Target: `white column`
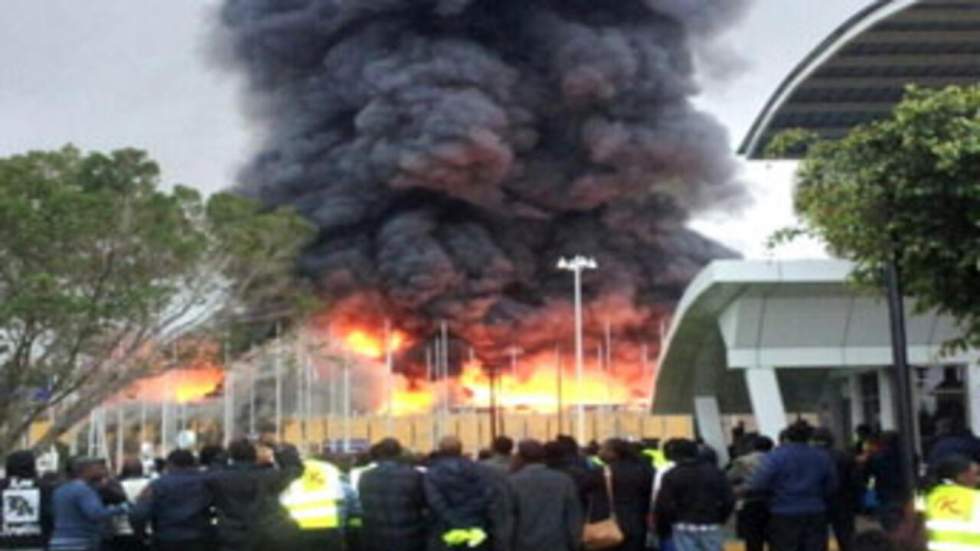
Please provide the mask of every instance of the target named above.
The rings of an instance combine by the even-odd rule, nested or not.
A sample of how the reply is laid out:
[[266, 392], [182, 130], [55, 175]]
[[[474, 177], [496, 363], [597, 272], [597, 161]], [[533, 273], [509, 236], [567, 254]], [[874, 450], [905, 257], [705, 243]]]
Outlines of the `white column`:
[[892, 372], [894, 368], [890, 367], [878, 369], [877, 374], [878, 378], [880, 421], [882, 430], [896, 430], [897, 425], [895, 415], [895, 405], [892, 380], [893, 382]]
[[713, 448], [718, 455], [719, 465], [723, 466], [727, 464], [729, 459], [727, 445], [721, 420], [719, 405], [715, 396], [696, 396], [694, 400], [695, 412], [695, 417], [700, 435], [706, 444]]
[[760, 434], [767, 436], [778, 442], [779, 433], [787, 427], [785, 408], [775, 369], [767, 367], [745, 369], [745, 376], [753, 411]]
[[853, 433], [859, 425], [866, 423], [864, 412], [864, 404], [863, 395], [861, 387], [861, 373], [856, 373], [848, 376], [847, 382], [850, 407], [851, 433]]
[[980, 364], [973, 362], [965, 368], [966, 375], [965, 379], [967, 408], [969, 425], [975, 434], [980, 434]]

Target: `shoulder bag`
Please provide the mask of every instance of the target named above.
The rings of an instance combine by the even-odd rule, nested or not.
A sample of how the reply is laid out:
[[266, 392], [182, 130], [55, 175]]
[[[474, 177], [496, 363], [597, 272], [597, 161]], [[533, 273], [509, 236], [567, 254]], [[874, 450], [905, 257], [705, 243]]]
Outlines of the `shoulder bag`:
[[604, 469], [605, 488], [609, 506], [610, 516], [606, 519], [596, 522], [587, 522], [584, 527], [583, 544], [586, 551], [599, 551], [615, 547], [621, 544], [625, 538], [616, 518], [611, 469], [607, 465]]

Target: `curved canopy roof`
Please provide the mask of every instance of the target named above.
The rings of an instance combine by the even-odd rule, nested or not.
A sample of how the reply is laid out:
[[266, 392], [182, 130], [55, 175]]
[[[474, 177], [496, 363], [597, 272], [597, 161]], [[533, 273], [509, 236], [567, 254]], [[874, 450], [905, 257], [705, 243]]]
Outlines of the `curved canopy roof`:
[[939, 87], [955, 84], [972, 84], [980, 81], [980, 0], [879, 0], [864, 8], [836, 30], [793, 70], [781, 84], [756, 120], [739, 149], [739, 153], [751, 159], [759, 159], [774, 135], [789, 129], [800, 128], [816, 132], [824, 138], [841, 138], [854, 126], [887, 116], [902, 97], [904, 88], [910, 84], [931, 87]]
[[[831, 372], [849, 369], [863, 370], [891, 365], [892, 356], [887, 305], [881, 296], [865, 294], [849, 283], [852, 264], [839, 260], [763, 261], [720, 260], [708, 265], [689, 286], [675, 312], [660, 359], [654, 390], [653, 412], [664, 414], [690, 413], [696, 396], [715, 395], [723, 413], [746, 413], [750, 411], [743, 370], [777, 367], [782, 395], [789, 411], [813, 411], [823, 381]], [[961, 334], [952, 320], [932, 312], [916, 312], [911, 301], [906, 300], [909, 356], [912, 365], [963, 365], [975, 359], [974, 352], [943, 355], [943, 344]]]

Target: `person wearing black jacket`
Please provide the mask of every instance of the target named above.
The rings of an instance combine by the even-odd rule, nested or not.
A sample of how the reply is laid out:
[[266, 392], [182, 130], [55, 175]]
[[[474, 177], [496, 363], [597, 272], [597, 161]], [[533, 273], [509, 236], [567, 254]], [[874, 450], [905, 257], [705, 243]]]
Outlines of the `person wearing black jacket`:
[[152, 482], [140, 496], [131, 514], [136, 524], [149, 524], [152, 528], [155, 551], [211, 551], [214, 547], [210, 509], [212, 500], [206, 486], [206, 475], [196, 468], [194, 456], [188, 450], [175, 450], [168, 456], [166, 473]]
[[[663, 478], [655, 506], [655, 514], [658, 523], [669, 524], [673, 542], [677, 551], [721, 551], [723, 544], [722, 528], [734, 510], [735, 502], [734, 492], [724, 473], [715, 465], [699, 456], [697, 444], [689, 440], [684, 440], [675, 444], [675, 452], [678, 462]], [[665, 528], [657, 530], [663, 532]]]
[[6, 458], [6, 477], [0, 483], [0, 498], [3, 504], [3, 518], [0, 524], [0, 550], [24, 550], [39, 551], [44, 549], [52, 529], [51, 502], [51, 487], [40, 483], [36, 468], [36, 460], [32, 451], [17, 451]]
[[[449, 549], [453, 547], [446, 540], [452, 533], [463, 531], [470, 533], [482, 531], [483, 536], [488, 537], [490, 528], [489, 509], [493, 496], [493, 490], [490, 484], [473, 462], [462, 456], [462, 444], [456, 437], [446, 437], [440, 442], [438, 454], [432, 462], [424, 478], [424, 484], [427, 502], [434, 516], [434, 528], [430, 537], [430, 549], [435, 550]], [[484, 540], [475, 545], [468, 543], [470, 549], [487, 549], [490, 541]]]
[[[646, 545], [647, 517], [650, 511], [651, 497], [655, 471], [649, 462], [640, 457], [639, 453], [627, 441], [620, 439], [609, 439], [599, 449], [599, 456], [611, 472], [614, 506], [617, 520], [625, 538], [624, 542], [610, 551], [643, 551]], [[590, 500], [588, 522], [595, 522], [609, 517], [609, 500], [602, 477], [602, 471], [597, 471], [598, 489]]]
[[583, 531], [583, 514], [575, 485], [571, 478], [544, 465], [546, 453], [542, 443], [532, 440], [524, 440], [519, 445], [515, 473], [510, 476], [514, 507], [515, 527], [513, 533], [513, 551], [576, 551], [580, 548]]
[[549, 468], [562, 472], [569, 476], [575, 484], [581, 507], [583, 511], [587, 510], [593, 496], [600, 491], [603, 484], [602, 472], [590, 466], [586, 459], [579, 454], [579, 449], [575, 440], [568, 436], [560, 435], [555, 441], [549, 442], [544, 446], [548, 456], [547, 461]]
[[400, 443], [396, 439], [388, 438], [378, 443], [372, 450], [376, 465], [361, 476], [358, 483], [358, 493], [361, 503], [363, 523], [363, 533], [370, 536], [363, 538], [364, 551], [422, 551], [426, 550], [429, 521], [422, 474], [412, 466], [399, 461], [402, 451]]
[[853, 542], [855, 534], [856, 517], [863, 496], [864, 486], [863, 477], [856, 460], [852, 455], [834, 447], [834, 438], [829, 429], [820, 428], [815, 431], [812, 441], [815, 446], [826, 451], [830, 456], [836, 468], [838, 483], [837, 488], [833, 494], [828, 497], [828, 520], [832, 529], [840, 551], [852, 551], [854, 547]]
[[227, 469], [212, 474], [207, 483], [217, 515], [217, 528], [218, 548], [222, 551], [271, 551], [289, 548], [288, 544], [298, 537], [299, 529], [279, 502], [279, 495], [296, 479], [303, 475], [304, 468], [294, 447], [282, 447], [275, 456], [276, 465], [257, 465], [257, 450], [250, 441], [243, 439], [232, 443], [229, 447], [230, 464]]

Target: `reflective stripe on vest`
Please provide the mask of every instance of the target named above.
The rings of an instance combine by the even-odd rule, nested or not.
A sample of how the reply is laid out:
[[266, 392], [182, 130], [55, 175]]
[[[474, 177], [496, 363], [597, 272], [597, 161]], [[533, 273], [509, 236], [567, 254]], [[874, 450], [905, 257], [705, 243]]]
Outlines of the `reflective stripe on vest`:
[[339, 503], [344, 498], [339, 469], [328, 463], [319, 461], [305, 461], [303, 475], [292, 483], [280, 497], [280, 501], [302, 530], [331, 529], [340, 527], [340, 512]]
[[933, 551], [980, 551], [980, 496], [980, 492], [948, 483], [933, 490], [926, 499], [926, 526], [929, 536], [929, 549]]
[[354, 492], [359, 494], [359, 482], [364, 473], [376, 468], [377, 464], [372, 462], [373, 463], [352, 469], [350, 473], [350, 482]]

